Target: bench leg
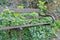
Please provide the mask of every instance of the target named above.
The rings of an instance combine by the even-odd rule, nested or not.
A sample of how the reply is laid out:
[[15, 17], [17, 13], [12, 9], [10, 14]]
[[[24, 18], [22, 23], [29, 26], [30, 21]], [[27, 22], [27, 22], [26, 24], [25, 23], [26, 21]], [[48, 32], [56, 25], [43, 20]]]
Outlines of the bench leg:
[[20, 26], [19, 30], [20, 28], [20, 39], [18, 40], [22, 40], [22, 30], [23, 30]]

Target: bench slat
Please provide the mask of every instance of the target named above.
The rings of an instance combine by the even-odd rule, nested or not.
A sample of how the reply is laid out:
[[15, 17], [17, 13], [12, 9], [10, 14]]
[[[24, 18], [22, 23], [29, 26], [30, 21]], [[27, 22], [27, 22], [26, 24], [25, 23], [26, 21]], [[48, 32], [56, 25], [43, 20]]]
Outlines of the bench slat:
[[39, 23], [37, 24], [31, 24], [20, 26], [8, 27], [0, 28], [0, 30], [5, 30], [17, 28], [23, 27], [21, 28], [28, 27], [33, 27], [31, 26], [35, 27], [33, 26], [44, 25], [50, 25], [50, 23]]
[[[22, 9], [14, 8], [9, 8], [9, 9], [14, 11], [15, 12], [19, 12], [26, 13], [31, 12], [35, 12], [39, 13], [41, 11], [39, 9], [35, 9], [29, 8]], [[4, 8], [0, 8], [0, 12], [4, 11], [6, 9]]]

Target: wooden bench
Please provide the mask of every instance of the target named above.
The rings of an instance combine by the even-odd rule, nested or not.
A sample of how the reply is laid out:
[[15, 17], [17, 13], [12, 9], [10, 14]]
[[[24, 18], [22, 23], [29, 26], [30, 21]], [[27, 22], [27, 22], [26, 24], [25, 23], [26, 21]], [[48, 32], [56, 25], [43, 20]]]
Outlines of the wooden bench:
[[[51, 23], [40, 23], [36, 24], [31, 24], [20, 26], [14, 27], [16, 26], [8, 27], [0, 28], [0, 30], [6, 30], [19, 28], [21, 33], [22, 29], [22, 28], [27, 27], [28, 28], [29, 27], [33, 27], [31, 26], [35, 27], [33, 26], [44, 25], [50, 25]], [[15, 12], [22, 12], [22, 13], [35, 12], [40, 13], [40, 10], [38, 9], [29, 9], [31, 8], [25, 9], [20, 9], [14, 8], [10, 8], [10, 10], [13, 10]], [[42, 17], [51, 17], [52, 18], [52, 22], [53, 24], [54, 22], [54, 17], [50, 15], [42, 15], [40, 14], [39, 18]], [[5, 9], [4, 8], [0, 8], [0, 12], [4, 11]], [[22, 40], [22, 36], [20, 34], [20, 40]]]

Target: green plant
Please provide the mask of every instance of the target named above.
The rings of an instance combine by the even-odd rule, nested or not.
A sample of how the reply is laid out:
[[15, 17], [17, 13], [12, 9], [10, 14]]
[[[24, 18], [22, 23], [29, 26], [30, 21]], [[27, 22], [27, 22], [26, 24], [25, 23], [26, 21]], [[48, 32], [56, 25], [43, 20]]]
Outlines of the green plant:
[[39, 1], [38, 6], [40, 9], [40, 13], [44, 15], [46, 10], [47, 10], [47, 6], [45, 6], [45, 2]]
[[8, 1], [9, 0], [0, 0], [0, 3], [4, 3]]
[[17, 8], [19, 8], [23, 9], [25, 7], [23, 6], [17, 6]]
[[59, 29], [60, 29], [60, 20], [55, 20], [54, 27], [56, 30]]

